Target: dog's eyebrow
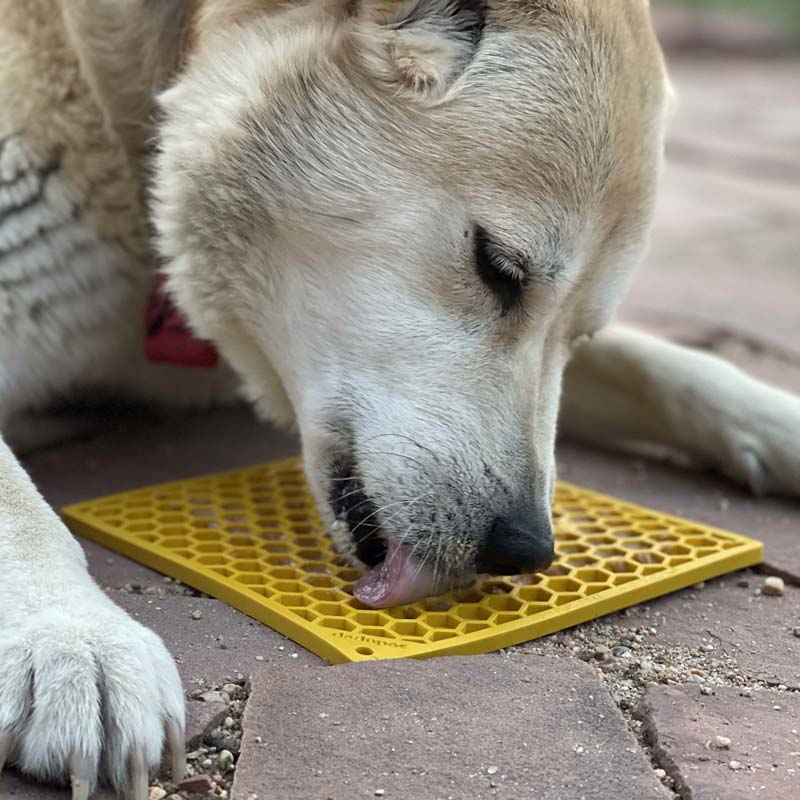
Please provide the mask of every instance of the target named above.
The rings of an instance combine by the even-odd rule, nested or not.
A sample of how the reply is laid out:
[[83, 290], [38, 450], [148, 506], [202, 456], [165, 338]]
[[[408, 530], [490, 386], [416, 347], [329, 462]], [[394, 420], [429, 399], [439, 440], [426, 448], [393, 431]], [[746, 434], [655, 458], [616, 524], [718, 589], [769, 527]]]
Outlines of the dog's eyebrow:
[[508, 245], [507, 240], [503, 240], [494, 235], [486, 233], [486, 237], [491, 243], [493, 248], [512, 263], [525, 274], [527, 280], [537, 282], [552, 283], [556, 281], [563, 268], [563, 260], [557, 256], [558, 248], [555, 243], [556, 237], [548, 237], [544, 247], [537, 247], [538, 252]]

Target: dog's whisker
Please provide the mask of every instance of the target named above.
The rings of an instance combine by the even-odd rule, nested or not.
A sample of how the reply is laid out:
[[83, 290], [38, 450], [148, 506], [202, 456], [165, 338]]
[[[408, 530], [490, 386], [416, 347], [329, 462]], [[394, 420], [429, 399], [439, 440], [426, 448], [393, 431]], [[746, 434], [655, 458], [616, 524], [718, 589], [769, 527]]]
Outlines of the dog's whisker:
[[382, 526], [385, 529], [389, 522], [393, 520], [412, 504], [424, 498], [433, 494], [432, 492], [425, 492], [414, 498], [404, 499], [403, 502], [403, 507], [398, 509], [385, 520], [383, 521]]
[[[355, 535], [356, 531], [374, 517], [379, 514], [388, 509], [399, 505], [406, 506], [413, 501], [403, 500], [392, 502], [377, 508], [371, 513], [357, 524], [351, 531], [351, 535]], [[370, 500], [365, 502], [371, 502]]]
[[397, 501], [387, 504], [376, 510], [368, 517], [363, 520], [351, 531], [353, 536], [360, 526], [365, 523], [372, 517], [393, 506], [402, 506], [398, 510], [391, 515], [387, 520], [384, 520], [381, 526], [385, 530], [388, 523], [392, 520], [404, 510], [414, 503], [431, 494], [431, 492], [426, 492], [414, 498]]
[[355, 490], [348, 492], [342, 495], [337, 495], [336, 498], [337, 501], [340, 502], [354, 496], [358, 495], [363, 494], [363, 489], [360, 488]]

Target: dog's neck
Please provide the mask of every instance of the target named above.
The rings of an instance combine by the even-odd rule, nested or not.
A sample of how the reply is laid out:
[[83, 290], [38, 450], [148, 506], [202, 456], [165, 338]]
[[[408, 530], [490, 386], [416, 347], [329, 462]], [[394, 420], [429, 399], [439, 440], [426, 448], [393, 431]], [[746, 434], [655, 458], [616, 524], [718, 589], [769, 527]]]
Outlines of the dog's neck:
[[203, 0], [185, 0], [185, 10], [178, 59], [178, 68], [182, 69], [186, 64], [195, 47], [198, 34], [198, 30], [200, 22], [200, 16], [204, 5]]

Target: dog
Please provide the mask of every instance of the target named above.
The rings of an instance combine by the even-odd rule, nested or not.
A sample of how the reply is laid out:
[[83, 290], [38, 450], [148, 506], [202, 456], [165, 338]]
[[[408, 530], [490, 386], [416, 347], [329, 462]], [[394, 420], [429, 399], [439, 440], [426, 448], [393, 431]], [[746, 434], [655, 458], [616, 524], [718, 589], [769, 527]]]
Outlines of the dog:
[[[614, 448], [658, 445], [762, 492], [800, 493], [800, 400], [752, 379], [721, 360], [610, 323], [632, 271], [646, 249], [673, 95], [645, 0], [32, 0], [0, 2], [0, 422], [6, 440], [0, 446], [0, 759], [41, 780], [71, 780], [74, 800], [86, 800], [100, 777], [135, 800], [146, 800], [148, 777], [168, 745], [175, 779], [183, 775], [183, 691], [174, 663], [159, 638], [128, 617], [90, 579], [81, 549], [32, 484], [12, 452], [59, 434], [32, 423], [31, 412], [100, 391], [181, 407], [231, 403], [244, 394], [264, 418], [300, 429], [308, 479], [324, 522], [341, 553], [367, 570], [354, 592], [371, 607], [393, 606], [456, 585], [476, 573], [511, 574], [545, 568], [554, 555], [550, 519], [556, 429]], [[223, 359], [216, 370], [193, 370], [146, 362], [140, 336], [157, 269], [197, 337], [212, 343]]]

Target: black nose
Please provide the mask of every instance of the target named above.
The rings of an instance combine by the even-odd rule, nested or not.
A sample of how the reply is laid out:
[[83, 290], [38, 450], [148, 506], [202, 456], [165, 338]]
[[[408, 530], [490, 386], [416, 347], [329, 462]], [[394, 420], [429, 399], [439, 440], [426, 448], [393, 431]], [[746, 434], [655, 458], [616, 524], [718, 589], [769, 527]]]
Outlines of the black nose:
[[497, 575], [512, 575], [546, 569], [551, 563], [554, 557], [554, 546], [550, 514], [532, 510], [530, 506], [526, 506], [494, 521], [480, 554], [477, 567], [479, 572]]

